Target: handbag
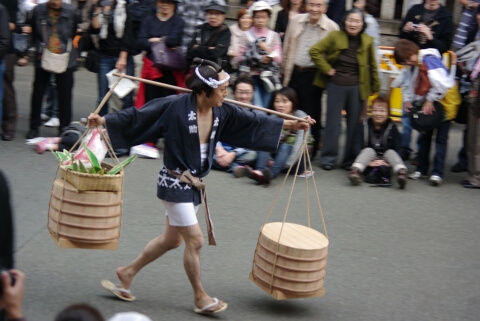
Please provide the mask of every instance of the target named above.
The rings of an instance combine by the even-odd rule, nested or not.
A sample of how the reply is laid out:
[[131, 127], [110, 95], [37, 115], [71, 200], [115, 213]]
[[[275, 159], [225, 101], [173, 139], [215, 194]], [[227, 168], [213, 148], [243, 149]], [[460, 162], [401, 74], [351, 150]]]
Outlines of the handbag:
[[444, 119], [444, 114], [442, 105], [438, 102], [434, 102], [434, 107], [435, 109], [432, 114], [428, 115], [423, 114], [422, 110], [422, 104], [415, 104], [413, 108], [411, 109], [410, 114], [411, 119], [412, 123], [412, 127], [421, 133], [427, 132], [439, 126]]
[[57, 54], [50, 51], [44, 42], [48, 39], [47, 35], [46, 24], [46, 20], [42, 21], [43, 37], [44, 43], [42, 44], [43, 50], [41, 61], [41, 66], [45, 71], [57, 74], [63, 73], [67, 70], [68, 66], [71, 47], [72, 46], [71, 41], [68, 41], [67, 52], [61, 54]]
[[88, 53], [87, 57], [85, 59], [85, 68], [89, 71], [94, 73], [98, 73], [99, 71], [99, 64], [100, 56], [97, 50], [89, 50]]
[[163, 69], [178, 70], [184, 70], [186, 67], [185, 59], [182, 53], [180, 48], [168, 48], [163, 37], [160, 42], [154, 43], [151, 46], [153, 62], [154, 67]]
[[20, 33], [12, 33], [12, 37], [13, 47], [16, 53], [24, 53], [27, 51], [29, 44], [29, 36], [28, 34]]

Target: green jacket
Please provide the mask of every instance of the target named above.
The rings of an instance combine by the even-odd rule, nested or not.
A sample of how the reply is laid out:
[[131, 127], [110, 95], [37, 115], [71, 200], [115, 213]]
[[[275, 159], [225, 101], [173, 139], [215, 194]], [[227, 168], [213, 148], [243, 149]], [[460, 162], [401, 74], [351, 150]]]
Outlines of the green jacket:
[[[338, 57], [342, 50], [348, 49], [348, 37], [346, 31], [331, 31], [329, 35], [310, 48], [309, 53], [313, 61], [319, 69], [314, 80], [314, 85], [325, 88], [328, 80], [328, 71], [332, 69]], [[359, 83], [361, 98], [363, 100], [367, 99], [371, 93], [379, 91], [379, 81], [377, 67], [373, 42], [373, 38], [365, 33], [362, 33], [360, 46], [357, 50], [357, 56], [359, 67]]]

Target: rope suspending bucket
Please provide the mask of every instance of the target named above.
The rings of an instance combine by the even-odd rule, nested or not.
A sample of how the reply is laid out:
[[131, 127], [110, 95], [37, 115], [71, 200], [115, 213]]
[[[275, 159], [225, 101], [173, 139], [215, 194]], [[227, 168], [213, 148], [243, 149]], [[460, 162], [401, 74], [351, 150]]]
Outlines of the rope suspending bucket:
[[[54, 178], [49, 204], [47, 226], [51, 237], [59, 247], [66, 248], [101, 249], [117, 250], [121, 233], [123, 194], [123, 183], [124, 173], [123, 169], [112, 175], [91, 174], [74, 171], [62, 164], [64, 159], [58, 165]], [[120, 164], [108, 139], [101, 129], [97, 128], [110, 156], [116, 164]], [[110, 96], [113, 90], [122, 78], [121, 76], [101, 102], [94, 113], [98, 113]], [[80, 138], [70, 150], [70, 152], [93, 130], [89, 128]], [[101, 167], [106, 170], [110, 170], [114, 165], [102, 162]], [[56, 177], [60, 169], [60, 178]]]
[[[258, 286], [277, 300], [323, 296], [325, 292], [324, 287], [329, 241], [321, 208], [310, 159], [308, 153], [305, 133], [302, 146], [295, 159], [301, 152], [305, 170], [308, 166], [312, 174], [311, 180], [313, 184], [324, 229], [325, 235], [310, 227], [310, 220], [308, 186], [309, 176], [305, 174], [307, 207], [308, 226], [286, 222], [287, 215], [297, 175], [295, 174], [283, 220], [282, 222], [273, 222], [267, 223], [276, 202], [293, 166], [290, 167], [262, 228], [260, 233], [255, 251], [250, 279]], [[296, 173], [298, 175], [299, 161], [296, 168]]]

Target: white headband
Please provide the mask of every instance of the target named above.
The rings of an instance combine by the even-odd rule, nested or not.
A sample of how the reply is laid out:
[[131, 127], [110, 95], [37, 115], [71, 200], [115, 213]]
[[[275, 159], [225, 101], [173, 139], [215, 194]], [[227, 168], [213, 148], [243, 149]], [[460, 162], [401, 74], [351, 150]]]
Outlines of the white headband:
[[230, 79], [230, 75], [226, 72], [223, 72], [226, 74], [226, 78], [222, 80], [216, 80], [210, 77], [209, 78], [208, 80], [203, 77], [200, 73], [199, 69], [199, 65], [195, 68], [195, 72], [198, 77], [211, 88], [217, 88], [221, 85], [228, 81]]

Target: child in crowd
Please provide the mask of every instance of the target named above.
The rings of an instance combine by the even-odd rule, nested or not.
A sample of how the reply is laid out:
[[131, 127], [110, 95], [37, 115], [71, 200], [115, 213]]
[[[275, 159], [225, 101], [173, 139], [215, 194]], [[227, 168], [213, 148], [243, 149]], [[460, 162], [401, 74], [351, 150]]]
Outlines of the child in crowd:
[[388, 101], [382, 97], [377, 97], [372, 104], [372, 116], [364, 121], [363, 126], [360, 127], [355, 138], [353, 147], [354, 152], [357, 156], [352, 166], [349, 176], [350, 181], [354, 185], [359, 185], [361, 182], [361, 173], [365, 174], [369, 183], [389, 183], [389, 176], [392, 167], [397, 176], [397, 182], [400, 189], [404, 189], [407, 181], [407, 169], [400, 156], [401, 144], [400, 135], [395, 124], [389, 117], [389, 111], [390, 109]]

